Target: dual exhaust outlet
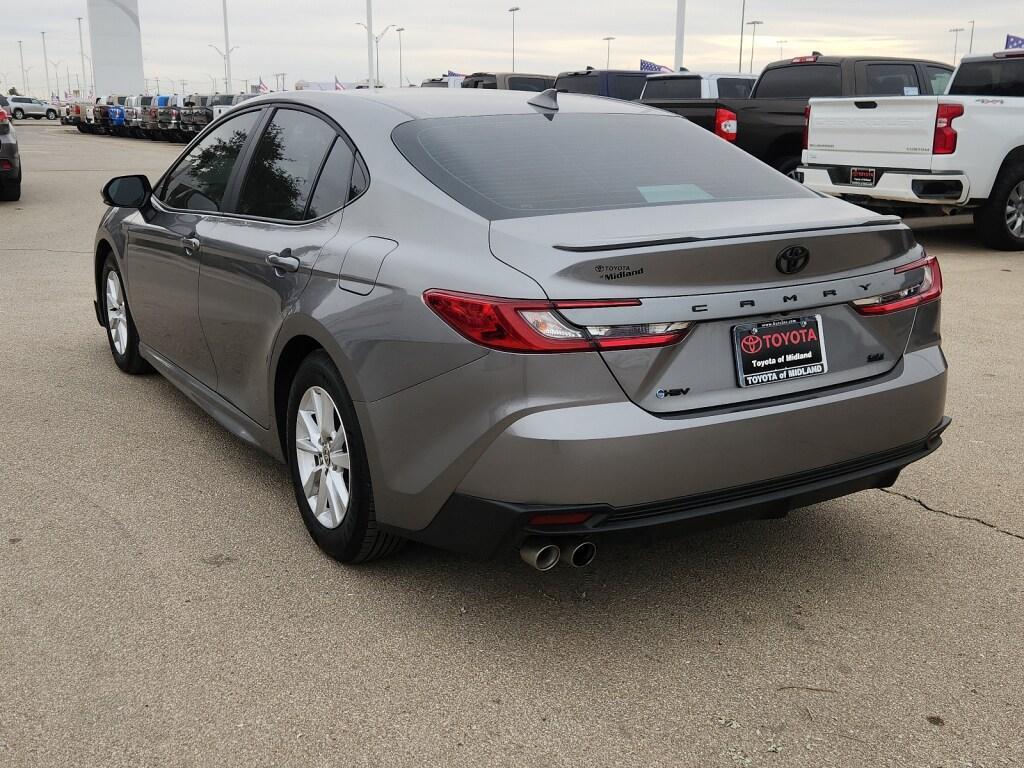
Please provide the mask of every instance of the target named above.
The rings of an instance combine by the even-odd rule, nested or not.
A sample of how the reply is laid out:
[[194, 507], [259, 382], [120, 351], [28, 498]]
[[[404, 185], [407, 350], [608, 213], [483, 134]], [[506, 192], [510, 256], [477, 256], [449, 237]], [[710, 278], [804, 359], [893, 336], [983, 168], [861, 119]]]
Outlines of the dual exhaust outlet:
[[576, 538], [568, 538], [555, 544], [552, 540], [541, 538], [528, 538], [520, 548], [520, 555], [524, 562], [540, 571], [548, 571], [560, 563], [577, 568], [585, 567], [594, 561], [597, 550], [596, 545], [592, 541]]

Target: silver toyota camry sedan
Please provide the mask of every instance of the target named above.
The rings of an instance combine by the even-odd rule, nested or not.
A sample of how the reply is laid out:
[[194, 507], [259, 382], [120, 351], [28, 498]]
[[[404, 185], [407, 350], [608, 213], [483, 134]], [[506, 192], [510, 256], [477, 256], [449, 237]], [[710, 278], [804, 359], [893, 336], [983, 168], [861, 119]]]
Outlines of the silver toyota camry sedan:
[[392, 552], [407, 538], [484, 557], [513, 547], [537, 568], [590, 562], [601, 535], [708, 515], [776, 518], [793, 508], [894, 482], [902, 468], [936, 450], [945, 426], [946, 362], [939, 345], [941, 270], [901, 222], [812, 192], [680, 117], [635, 104], [574, 94], [397, 89], [343, 93], [287, 92], [250, 100], [209, 126], [153, 185], [143, 176], [116, 177], [102, 191], [108, 206], [95, 240], [96, 318], [106, 328], [114, 361], [125, 373], [160, 372], [234, 434], [288, 463], [300, 514], [315, 543], [339, 561], [361, 562]]

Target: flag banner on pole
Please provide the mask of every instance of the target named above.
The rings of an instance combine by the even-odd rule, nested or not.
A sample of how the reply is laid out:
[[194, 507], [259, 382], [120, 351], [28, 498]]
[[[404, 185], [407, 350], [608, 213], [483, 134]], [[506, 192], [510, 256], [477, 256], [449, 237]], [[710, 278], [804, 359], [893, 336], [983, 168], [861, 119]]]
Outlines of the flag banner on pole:
[[259, 93], [264, 94], [269, 93], [270, 91], [269, 87], [265, 84], [261, 76], [259, 79], [259, 84], [258, 89]]
[[640, 59], [640, 70], [645, 72], [660, 73], [668, 73], [674, 71], [670, 68], [644, 59]]
[[341, 91], [345, 90], [345, 86], [339, 81], [336, 75], [334, 77], [334, 91]]
[[461, 73], [459, 73], [449, 69], [447, 73], [446, 77], [466, 77], [466, 75]]
[[1024, 37], [1020, 37], [1008, 34], [1006, 37], [1005, 49], [1024, 49]]

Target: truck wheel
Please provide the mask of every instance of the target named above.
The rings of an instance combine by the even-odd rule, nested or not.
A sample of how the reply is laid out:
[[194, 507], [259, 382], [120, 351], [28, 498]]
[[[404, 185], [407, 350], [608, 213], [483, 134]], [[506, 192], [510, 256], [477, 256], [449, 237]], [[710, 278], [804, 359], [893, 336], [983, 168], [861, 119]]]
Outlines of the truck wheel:
[[798, 177], [796, 172], [801, 163], [801, 156], [787, 156], [779, 159], [775, 162], [774, 167], [781, 173], [798, 181], [802, 181]]
[[999, 175], [986, 203], [975, 212], [975, 225], [980, 238], [985, 245], [998, 250], [1015, 251], [1024, 250], [1024, 163], [1016, 163], [1005, 168]]

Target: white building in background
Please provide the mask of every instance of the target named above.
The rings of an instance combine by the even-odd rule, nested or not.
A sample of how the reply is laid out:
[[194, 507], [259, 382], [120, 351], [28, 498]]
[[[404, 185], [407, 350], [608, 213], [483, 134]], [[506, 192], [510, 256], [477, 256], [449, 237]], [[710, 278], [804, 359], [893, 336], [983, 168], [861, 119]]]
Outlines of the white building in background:
[[145, 89], [138, 0], [87, 0], [89, 34], [96, 94], [126, 93], [143, 93]]

